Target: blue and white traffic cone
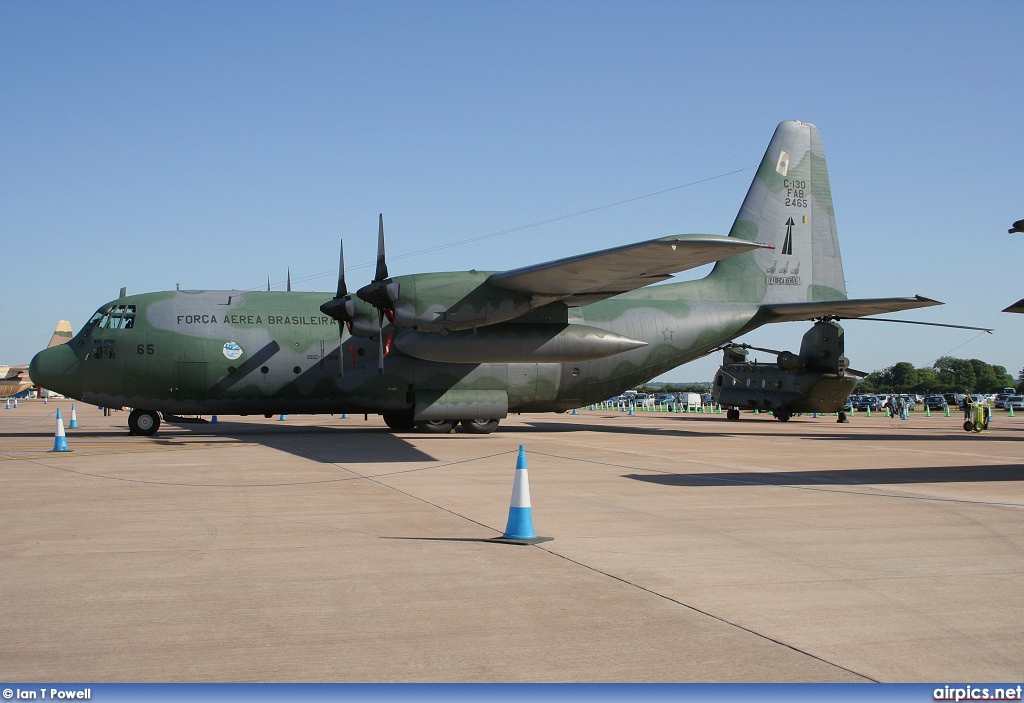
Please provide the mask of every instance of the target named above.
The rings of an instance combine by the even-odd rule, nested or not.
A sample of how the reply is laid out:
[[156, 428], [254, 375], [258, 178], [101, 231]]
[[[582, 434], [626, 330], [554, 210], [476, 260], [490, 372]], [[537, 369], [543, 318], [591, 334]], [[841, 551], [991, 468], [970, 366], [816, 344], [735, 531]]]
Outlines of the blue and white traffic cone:
[[70, 421], [68, 425], [68, 429], [77, 429], [78, 425], [75, 406], [73, 403], [71, 407], [71, 412]]
[[349, 417], [347, 413], [343, 413], [341, 419], [349, 419]]
[[520, 444], [506, 529], [502, 537], [495, 540], [520, 544], [533, 544], [550, 540], [550, 538], [537, 537], [533, 525], [527, 466], [524, 446]]
[[285, 421], [287, 420], [287, 416], [286, 415], [282, 413], [279, 417], [278, 420], [281, 421]]
[[571, 414], [574, 415], [578, 415], [578, 413], [577, 409], [574, 408]]
[[210, 423], [218, 423], [218, 417], [217, 415], [213, 415], [212, 414]]
[[44, 404], [48, 404], [48, 396], [43, 396], [43, 400]]
[[66, 438], [65, 430], [60, 410], [59, 407], [56, 412], [56, 425], [53, 452], [66, 452], [70, 451]]
[[5, 409], [7, 410], [11, 409], [11, 403], [10, 398], [7, 398], [6, 403]]
[[18, 399], [16, 398], [14, 399], [13, 408], [16, 409], [18, 408]]

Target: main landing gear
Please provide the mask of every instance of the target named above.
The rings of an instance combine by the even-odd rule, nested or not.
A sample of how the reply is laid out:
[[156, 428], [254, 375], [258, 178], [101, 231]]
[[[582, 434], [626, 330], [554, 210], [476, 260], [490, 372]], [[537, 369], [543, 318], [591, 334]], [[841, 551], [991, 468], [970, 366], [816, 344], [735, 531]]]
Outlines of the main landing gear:
[[160, 426], [161, 422], [159, 413], [153, 411], [137, 409], [133, 409], [129, 415], [128, 420], [129, 431], [132, 435], [143, 436], [150, 436], [156, 433]]
[[499, 419], [476, 419], [454, 420], [414, 421], [412, 412], [388, 412], [382, 414], [383, 419], [389, 428], [397, 432], [407, 432], [415, 430], [429, 434], [449, 434], [457, 424], [461, 424], [464, 432], [471, 434], [489, 434], [495, 431], [499, 425]]

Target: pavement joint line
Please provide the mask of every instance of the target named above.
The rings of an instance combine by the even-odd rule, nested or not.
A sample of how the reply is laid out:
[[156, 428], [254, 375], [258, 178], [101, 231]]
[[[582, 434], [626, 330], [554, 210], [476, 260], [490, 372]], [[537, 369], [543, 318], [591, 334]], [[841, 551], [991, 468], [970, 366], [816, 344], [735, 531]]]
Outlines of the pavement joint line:
[[535, 544], [536, 548], [558, 558], [583, 568], [672, 603], [719, 622], [808, 657], [860, 677], [870, 682], [879, 683], [879, 680], [853, 670], [782, 641], [679, 600], [628, 580], [553, 551], [548, 547]]
[[[468, 459], [393, 472], [364, 475], [336, 462], [327, 462], [312, 452], [293, 448], [298, 453], [303, 453], [326, 464], [351, 473], [352, 476], [311, 481], [256, 484], [241, 484], [179, 483], [128, 478], [78, 471], [63, 467], [55, 466], [27, 457], [0, 457], [0, 461], [20, 461], [62, 472], [99, 479], [129, 483], [175, 487], [242, 488], [262, 488], [325, 484], [359, 480], [369, 480], [375, 483], [374, 479], [440, 468], [478, 461], [508, 454], [514, 454], [518, 450], [509, 450], [489, 455], [485, 455]], [[241, 447], [248, 446], [244, 444], [217, 444], [194, 447], [158, 447], [162, 449], [187, 449]], [[97, 456], [142, 453], [146, 450], [139, 449], [121, 452], [93, 453], [83, 453], [76, 456]], [[376, 482], [383, 487], [387, 484]]]

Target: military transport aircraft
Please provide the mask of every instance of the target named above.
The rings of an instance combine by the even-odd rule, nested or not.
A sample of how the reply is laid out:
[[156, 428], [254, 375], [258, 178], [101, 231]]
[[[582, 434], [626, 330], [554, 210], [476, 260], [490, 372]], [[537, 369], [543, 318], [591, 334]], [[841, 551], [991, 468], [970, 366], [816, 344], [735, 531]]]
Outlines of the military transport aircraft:
[[[34, 385], [34, 383], [29, 374], [29, 364], [21, 364], [17, 365], [0, 365], [0, 397], [13, 396]], [[64, 319], [58, 322], [47, 348], [66, 343], [72, 338], [72, 330], [70, 322]]]
[[[828, 315], [849, 318], [941, 304], [923, 297], [847, 299], [824, 151], [815, 125], [788, 120], [777, 127], [728, 236], [696, 234], [674, 235], [508, 271], [429, 273], [390, 277], [386, 263], [382, 217], [379, 224], [377, 271], [372, 281], [351, 295], [345, 282], [343, 249], [336, 294], [299, 292], [178, 291], [125, 295], [102, 306], [68, 345], [40, 351], [31, 363], [31, 375], [41, 386], [96, 405], [133, 408], [127, 422], [133, 434], [150, 435], [158, 430], [161, 414], [375, 413], [395, 431], [450, 432], [458, 422], [470, 433], [491, 433], [509, 412], [562, 412], [608, 398], [700, 356], [765, 323], [813, 319]], [[703, 279], [651, 286], [680, 271], [717, 261]]]

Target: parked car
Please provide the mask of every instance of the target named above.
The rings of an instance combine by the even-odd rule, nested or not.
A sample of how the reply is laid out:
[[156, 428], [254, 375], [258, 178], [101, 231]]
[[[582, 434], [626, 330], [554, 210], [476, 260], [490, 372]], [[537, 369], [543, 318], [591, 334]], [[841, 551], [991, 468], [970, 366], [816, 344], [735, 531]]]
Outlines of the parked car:
[[1011, 395], [1005, 399], [1003, 407], [1008, 410], [1019, 410], [1024, 409], [1024, 396], [1016, 395]]
[[878, 398], [873, 395], [864, 395], [855, 397], [852, 404], [853, 408], [857, 410], [870, 410], [875, 411], [879, 410], [880, 406]]
[[675, 394], [663, 393], [661, 394], [656, 394], [654, 400], [655, 404], [660, 406], [662, 405], [670, 407], [674, 407], [677, 401]]
[[924, 404], [926, 409], [940, 410], [944, 411], [948, 409], [948, 405], [946, 399], [940, 395], [934, 395], [926, 397]]
[[1001, 394], [997, 394], [993, 403], [996, 408], [1005, 408], [1005, 399], [1009, 397], [1013, 394], [999, 393]]
[[958, 393], [947, 393], [943, 395], [949, 407], [956, 407], [962, 409], [963, 407], [965, 395]]

